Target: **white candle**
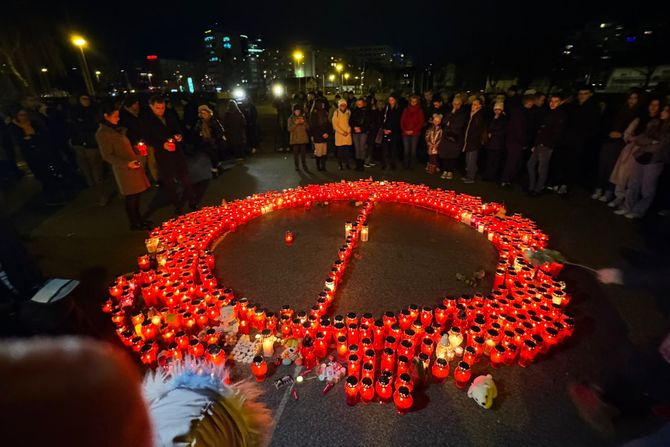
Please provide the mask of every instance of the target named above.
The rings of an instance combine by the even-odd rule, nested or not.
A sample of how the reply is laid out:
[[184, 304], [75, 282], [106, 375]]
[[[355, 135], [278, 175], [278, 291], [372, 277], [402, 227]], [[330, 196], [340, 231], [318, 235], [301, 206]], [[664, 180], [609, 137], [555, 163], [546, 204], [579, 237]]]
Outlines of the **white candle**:
[[363, 225], [361, 229], [361, 241], [366, 242], [368, 241], [369, 237], [369, 229], [367, 225]]
[[274, 349], [275, 337], [271, 335], [267, 337], [264, 337], [262, 344], [263, 351], [263, 355], [266, 357], [271, 357], [274, 353]]

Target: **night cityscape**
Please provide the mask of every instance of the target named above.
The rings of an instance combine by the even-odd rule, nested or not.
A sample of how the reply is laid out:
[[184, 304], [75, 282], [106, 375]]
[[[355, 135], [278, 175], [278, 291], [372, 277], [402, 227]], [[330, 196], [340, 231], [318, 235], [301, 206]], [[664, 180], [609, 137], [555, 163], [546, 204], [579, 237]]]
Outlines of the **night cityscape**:
[[0, 367], [3, 445], [23, 446], [485, 446], [670, 446], [670, 245], [670, 33], [665, 6], [654, 3], [621, 4], [567, 1], [559, 4], [474, 2], [171, 3], [7, 0], [0, 8]]

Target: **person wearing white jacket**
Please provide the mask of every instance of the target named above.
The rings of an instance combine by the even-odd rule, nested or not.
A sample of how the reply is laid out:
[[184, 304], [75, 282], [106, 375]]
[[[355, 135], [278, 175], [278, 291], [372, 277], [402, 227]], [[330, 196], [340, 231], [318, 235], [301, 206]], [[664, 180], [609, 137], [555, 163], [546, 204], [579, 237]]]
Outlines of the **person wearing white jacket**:
[[349, 162], [352, 150], [352, 141], [351, 128], [349, 123], [350, 113], [346, 100], [340, 99], [338, 102], [338, 107], [335, 111], [332, 118], [332, 124], [335, 135], [335, 140], [336, 152], [339, 164], [339, 169], [343, 170], [345, 165], [347, 169], [351, 169]]

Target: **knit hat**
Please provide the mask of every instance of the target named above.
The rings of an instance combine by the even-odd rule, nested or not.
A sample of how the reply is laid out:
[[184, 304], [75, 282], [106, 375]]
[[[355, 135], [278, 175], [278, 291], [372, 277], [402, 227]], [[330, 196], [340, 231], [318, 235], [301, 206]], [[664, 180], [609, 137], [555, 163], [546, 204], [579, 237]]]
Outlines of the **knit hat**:
[[345, 104], [348, 104], [346, 100], [344, 99], [340, 99], [338, 102], [338, 106], [343, 104], [347, 105]]
[[498, 101], [499, 102], [495, 102], [493, 109], [494, 110], [498, 109], [500, 110], [504, 110], [504, 102]]
[[435, 120], [436, 118], [442, 120], [443, 116], [444, 115], [437, 113], [435, 113], [432, 115], [432, 119]]
[[205, 111], [212, 115], [214, 114], [210, 107], [207, 105], [203, 104], [198, 107], [198, 113]]

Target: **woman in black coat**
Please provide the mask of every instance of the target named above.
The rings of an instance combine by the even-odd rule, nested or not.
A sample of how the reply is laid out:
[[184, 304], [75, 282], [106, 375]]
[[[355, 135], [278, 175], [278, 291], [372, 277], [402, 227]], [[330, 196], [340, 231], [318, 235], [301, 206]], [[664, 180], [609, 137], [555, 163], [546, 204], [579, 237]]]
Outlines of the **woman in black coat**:
[[246, 120], [243, 114], [234, 100], [230, 100], [227, 105], [227, 109], [223, 117], [223, 124], [227, 141], [235, 157], [241, 159], [245, 154], [247, 142], [246, 133], [247, 129]]
[[398, 146], [400, 141], [401, 127], [400, 122], [401, 120], [402, 110], [399, 104], [398, 99], [395, 95], [390, 95], [388, 99], [388, 104], [384, 112], [382, 127], [383, 131], [383, 141], [382, 143], [383, 157], [382, 169], [386, 169], [389, 164], [391, 169], [395, 170], [398, 157]]
[[317, 170], [322, 171], [326, 171], [326, 164], [328, 144], [328, 140], [332, 133], [331, 124], [328, 114], [327, 103], [323, 100], [317, 100], [315, 103], [315, 110], [310, 114], [309, 125], [309, 132], [314, 148], [314, 153], [316, 161]]
[[463, 147], [465, 129], [468, 122], [468, 117], [467, 112], [463, 107], [463, 102], [460, 96], [456, 95], [452, 102], [452, 108], [447, 114], [444, 120], [445, 139], [446, 138], [445, 144], [440, 147], [439, 160], [440, 158], [440, 167], [443, 172], [441, 176], [442, 179], [452, 179], [456, 167], [456, 163]]
[[498, 181], [502, 157], [505, 149], [505, 145], [507, 118], [503, 113], [504, 106], [504, 102], [496, 102], [493, 109], [494, 113], [493, 119], [490, 120], [488, 128], [487, 138], [487, 142], [485, 146], [486, 152], [486, 163], [483, 175], [484, 180], [491, 181]]

